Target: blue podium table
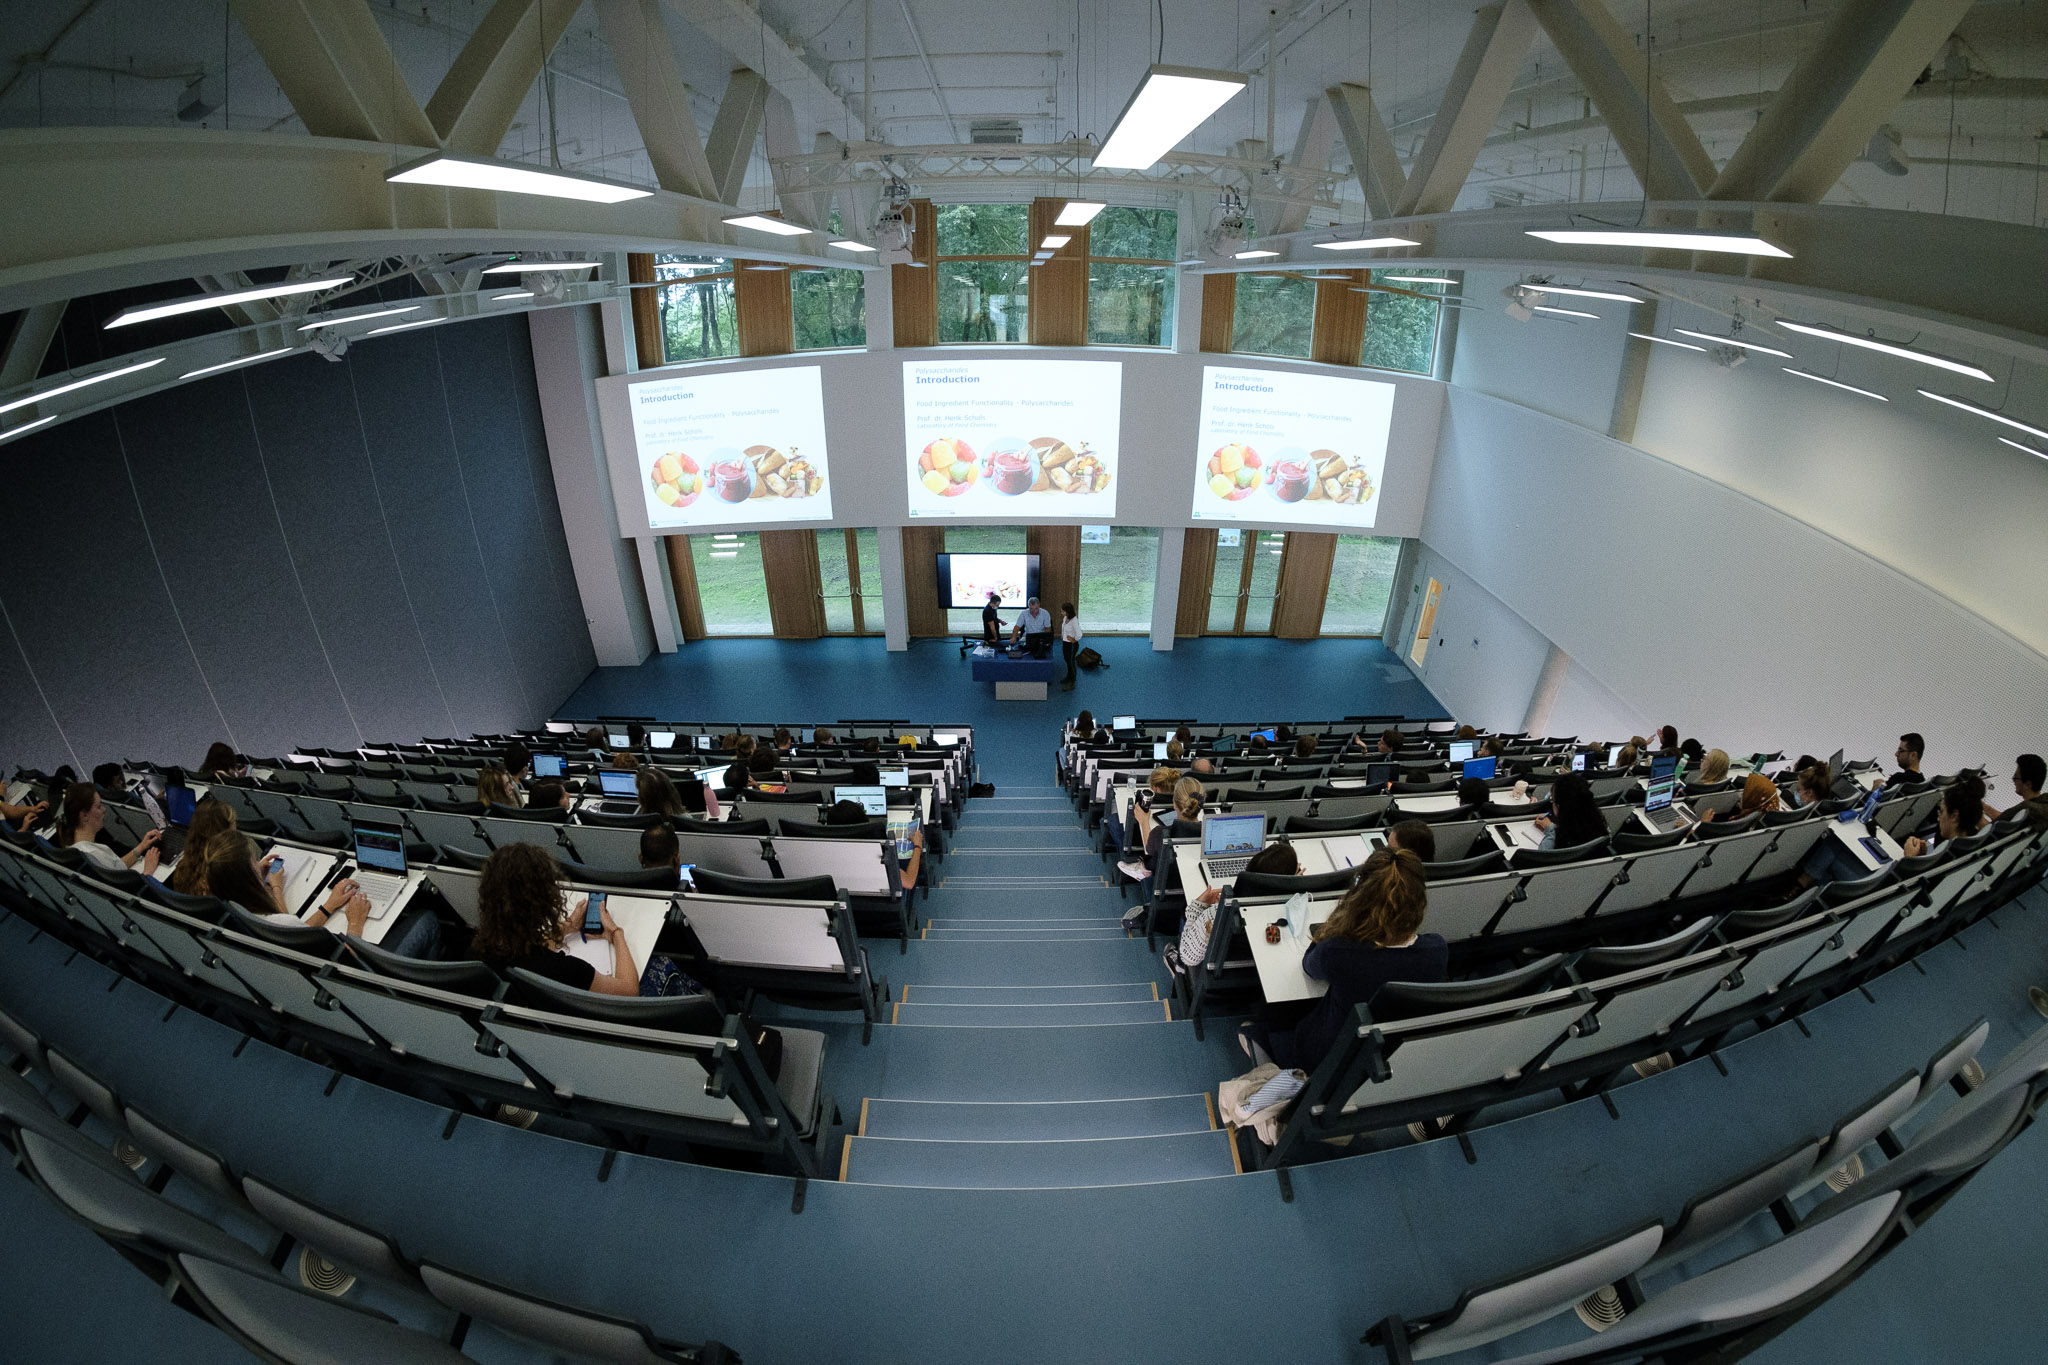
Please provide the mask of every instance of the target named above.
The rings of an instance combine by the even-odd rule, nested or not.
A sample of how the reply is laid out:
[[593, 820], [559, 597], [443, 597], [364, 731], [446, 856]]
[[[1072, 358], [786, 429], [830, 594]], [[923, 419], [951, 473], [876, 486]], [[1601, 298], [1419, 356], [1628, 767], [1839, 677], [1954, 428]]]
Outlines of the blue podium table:
[[1060, 675], [1061, 663], [1052, 659], [1043, 659], [997, 657], [993, 658], [975, 658], [970, 662], [973, 681], [993, 683], [995, 697], [999, 700], [1045, 700], [1048, 694], [1047, 685]]

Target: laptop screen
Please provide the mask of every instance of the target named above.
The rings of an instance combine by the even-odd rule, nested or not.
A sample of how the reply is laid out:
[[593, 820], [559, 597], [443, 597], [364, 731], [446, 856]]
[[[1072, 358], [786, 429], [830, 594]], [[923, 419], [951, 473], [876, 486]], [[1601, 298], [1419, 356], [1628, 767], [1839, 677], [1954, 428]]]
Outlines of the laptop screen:
[[1250, 738], [1263, 740], [1270, 744], [1277, 741], [1277, 730], [1272, 728], [1251, 731]]
[[713, 736], [701, 734], [694, 738], [694, 747], [700, 751], [711, 751], [714, 746]]
[[598, 773], [601, 792], [608, 796], [637, 796], [637, 774], [627, 771], [605, 769]]
[[1206, 818], [1202, 822], [1203, 856], [1211, 858], [1243, 857], [1256, 853], [1263, 846], [1266, 818], [1263, 813], [1214, 815]]
[[1827, 759], [1827, 766], [1828, 776], [1831, 783], [1842, 775], [1843, 769], [1845, 750], [1839, 748]]
[[1370, 763], [1366, 769], [1366, 779], [1369, 784], [1382, 785], [1394, 781], [1397, 775], [1397, 765], [1390, 763]]
[[805, 745], [813, 745], [816, 741], [814, 727], [801, 727], [799, 734], [799, 742]]
[[1652, 758], [1650, 778], [1654, 782], [1675, 778], [1679, 759], [1676, 753], [1667, 755], [1660, 754]]
[[1582, 772], [1586, 770], [1588, 755], [1584, 753], [1579, 753], [1572, 756], [1571, 771], [1576, 772]]
[[1138, 726], [1135, 715], [1119, 715], [1112, 718], [1112, 730], [1117, 731], [1135, 730]]
[[721, 787], [727, 769], [720, 767], [706, 767], [695, 770], [695, 775], [699, 781], [712, 788]]
[[879, 772], [882, 786], [887, 787], [908, 787], [910, 783], [910, 775], [907, 769], [884, 769]]
[[1467, 759], [1462, 766], [1462, 777], [1467, 778], [1475, 778], [1491, 780], [1496, 776], [1497, 764], [1498, 760], [1492, 756], [1484, 759]]
[[530, 756], [534, 776], [542, 778], [560, 778], [564, 771], [564, 760], [561, 755], [537, 753]]
[[401, 826], [357, 821], [353, 827], [356, 863], [364, 869], [402, 875], [406, 872], [403, 830]]
[[165, 788], [163, 806], [166, 818], [171, 825], [179, 827], [190, 827], [195, 807], [195, 797], [191, 788], [180, 786]]
[[1455, 740], [1449, 743], [1449, 761], [1456, 763], [1462, 763], [1474, 758], [1476, 751], [1476, 741], [1468, 740]]
[[957, 734], [935, 733], [932, 737], [934, 743], [943, 747], [952, 747], [958, 744], [961, 737]]
[[887, 802], [885, 789], [880, 786], [834, 786], [833, 799], [835, 803], [841, 801], [853, 801], [859, 803], [868, 816], [881, 816], [887, 813]]
[[1168, 741], [1156, 741], [1153, 745], [1153, 758], [1155, 762], [1164, 762], [1167, 757]]
[[918, 823], [915, 814], [908, 811], [899, 811], [886, 813], [886, 831], [890, 839], [896, 843], [900, 856], [907, 856], [910, 850], [909, 840], [911, 831]]
[[1676, 779], [1668, 776], [1660, 779], [1653, 779], [1646, 787], [1646, 794], [1644, 807], [1646, 811], [1656, 811], [1669, 807], [1672, 803], [1677, 785]]
[[649, 731], [648, 740], [651, 747], [658, 750], [667, 750], [673, 748], [677, 737], [675, 732], [665, 731]]
[[627, 734], [620, 732], [607, 732], [606, 738], [608, 747], [615, 749], [622, 749], [631, 747], [631, 741]]

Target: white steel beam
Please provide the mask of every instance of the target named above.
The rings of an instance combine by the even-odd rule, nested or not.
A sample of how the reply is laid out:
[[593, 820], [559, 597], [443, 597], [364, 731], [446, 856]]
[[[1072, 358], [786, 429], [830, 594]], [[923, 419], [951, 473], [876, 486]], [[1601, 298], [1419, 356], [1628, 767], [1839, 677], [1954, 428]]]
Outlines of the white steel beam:
[[1604, 116], [1611, 134], [1652, 199], [1694, 199], [1702, 197], [1717, 174], [1712, 160], [1652, 69], [1652, 53], [1640, 52], [1601, 0], [1526, 0], [1534, 15]]
[[317, 137], [351, 138], [410, 146], [438, 146], [438, 135], [411, 92], [365, 0], [229, 0], [233, 12], [309, 133]]
[[760, 74], [746, 67], [733, 70], [706, 143], [706, 154], [711, 167], [716, 199], [725, 204], [736, 204], [756, 141], [769, 96], [769, 84]]
[[35, 305], [22, 311], [0, 357], [0, 392], [25, 386], [35, 379], [56, 335], [68, 301], [59, 299]]
[[1394, 146], [1377, 109], [1369, 85], [1342, 82], [1327, 89], [1324, 95], [1349, 151], [1353, 171], [1363, 192], [1369, 220], [1389, 217], [1406, 186], [1406, 178]]
[[1262, 232], [1292, 233], [1306, 226], [1311, 204], [1301, 193], [1313, 183], [1312, 176], [1327, 171], [1338, 125], [1327, 100], [1313, 95], [1308, 99], [1291, 156], [1267, 181], [1277, 194], [1254, 197], [1254, 217]]
[[794, 104], [800, 131], [861, 126], [861, 120], [832, 87], [825, 75], [785, 39], [768, 26], [753, 0], [664, 0], [667, 5], [692, 28], [731, 55], [735, 62], [760, 72], [772, 87], [788, 95]]
[[1834, 185], [1912, 88], [1917, 77], [1972, 6], [1972, 0], [1847, 0], [1801, 60], [1704, 196], [1713, 199], [1818, 202]]
[[[762, 147], [767, 156], [783, 216], [806, 227], [822, 230], [828, 220], [826, 210], [828, 196], [815, 190], [797, 190], [791, 182], [797, 179], [777, 164], [777, 159], [799, 156], [802, 151], [792, 103], [781, 92], [769, 89], [762, 119]], [[822, 130], [816, 138], [816, 151], [827, 152], [840, 145], [837, 139]]]
[[425, 113], [447, 150], [471, 156], [496, 156], [525, 96], [542, 74], [545, 58], [559, 42], [579, 6], [566, 0], [557, 0], [551, 11], [541, 0], [498, 0], [469, 38], [426, 105]]
[[657, 180], [663, 189], [712, 201], [717, 198], [715, 181], [694, 119], [689, 88], [683, 80], [672, 37], [662, 16], [660, 0], [597, 0], [598, 19]]
[[1395, 217], [1446, 212], [1453, 207], [1498, 116], [1538, 27], [1528, 0], [1505, 0], [1479, 8], [1433, 124], [1392, 211]]

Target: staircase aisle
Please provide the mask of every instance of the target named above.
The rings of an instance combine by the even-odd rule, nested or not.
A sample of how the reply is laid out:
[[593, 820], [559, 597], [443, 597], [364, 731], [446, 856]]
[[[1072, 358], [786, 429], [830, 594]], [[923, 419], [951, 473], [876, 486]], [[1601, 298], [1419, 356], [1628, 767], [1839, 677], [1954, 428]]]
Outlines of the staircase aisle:
[[1205, 1044], [1175, 1015], [1166, 970], [1142, 938], [1126, 938], [1119, 917], [1132, 903], [1119, 897], [1064, 791], [1049, 787], [1004, 787], [998, 797], [972, 799], [950, 839], [940, 881], [920, 908], [926, 925], [906, 957], [889, 965], [894, 991], [885, 1077], [849, 1117], [841, 1175], [848, 1182], [918, 1187], [1055, 1188], [1162, 1182], [1231, 1175], [1238, 1170], [1231, 1135], [1216, 1120], [1213, 1087], [1232, 1070], [1215, 1028]]

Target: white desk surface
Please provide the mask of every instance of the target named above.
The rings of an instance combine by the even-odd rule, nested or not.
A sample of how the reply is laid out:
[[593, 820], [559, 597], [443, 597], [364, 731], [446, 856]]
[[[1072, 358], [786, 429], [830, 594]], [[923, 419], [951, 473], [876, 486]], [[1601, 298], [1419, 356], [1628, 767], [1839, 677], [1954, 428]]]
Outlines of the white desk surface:
[[1532, 812], [1532, 818], [1509, 821], [1487, 821], [1484, 827], [1496, 848], [1511, 858], [1513, 854], [1522, 849], [1535, 849], [1539, 847], [1545, 832], [1535, 826], [1533, 815], [1541, 812]]
[[[1300, 875], [1317, 875], [1360, 865], [1385, 840], [1384, 831], [1367, 831], [1338, 833], [1315, 837], [1289, 837], [1300, 863]], [[1191, 898], [1205, 888], [1214, 886], [1226, 889], [1233, 884], [1235, 878], [1209, 879], [1202, 866], [1199, 839], [1191, 839], [1173, 846], [1183, 891]], [[1274, 842], [1280, 836], [1268, 836], [1268, 842]]]
[[[653, 952], [670, 903], [667, 898], [607, 892], [606, 908], [613, 920], [624, 933], [635, 967], [644, 973], [649, 957]], [[608, 954], [591, 952], [577, 931], [571, 929], [564, 947], [573, 954], [593, 962], [593, 966], [608, 971]], [[565, 910], [577, 910], [582, 904], [584, 892], [572, 891], [565, 898]]]
[[[1267, 926], [1281, 915], [1281, 905], [1248, 908], [1244, 915], [1244, 929], [1265, 998], [1272, 1003], [1319, 998], [1327, 992], [1327, 982], [1306, 976], [1302, 963], [1311, 940], [1305, 936], [1297, 941], [1292, 935], [1292, 926], [1282, 929], [1279, 944], [1268, 944], [1265, 936]], [[1311, 928], [1327, 919], [1339, 902], [1333, 898], [1310, 902], [1308, 918]]]
[[1417, 813], [1435, 813], [1454, 809], [1461, 804], [1458, 795], [1453, 792], [1414, 795], [1410, 794], [1396, 794], [1393, 798], [1394, 805], [1404, 812]]
[[1849, 853], [1868, 872], [1874, 872], [1888, 864], [1872, 856], [1859, 841], [1865, 836], [1873, 837], [1894, 862], [1906, 856], [1903, 849], [1890, 833], [1881, 828], [1872, 829], [1859, 820], [1846, 822], [1830, 818], [1829, 823], [1834, 835]]

